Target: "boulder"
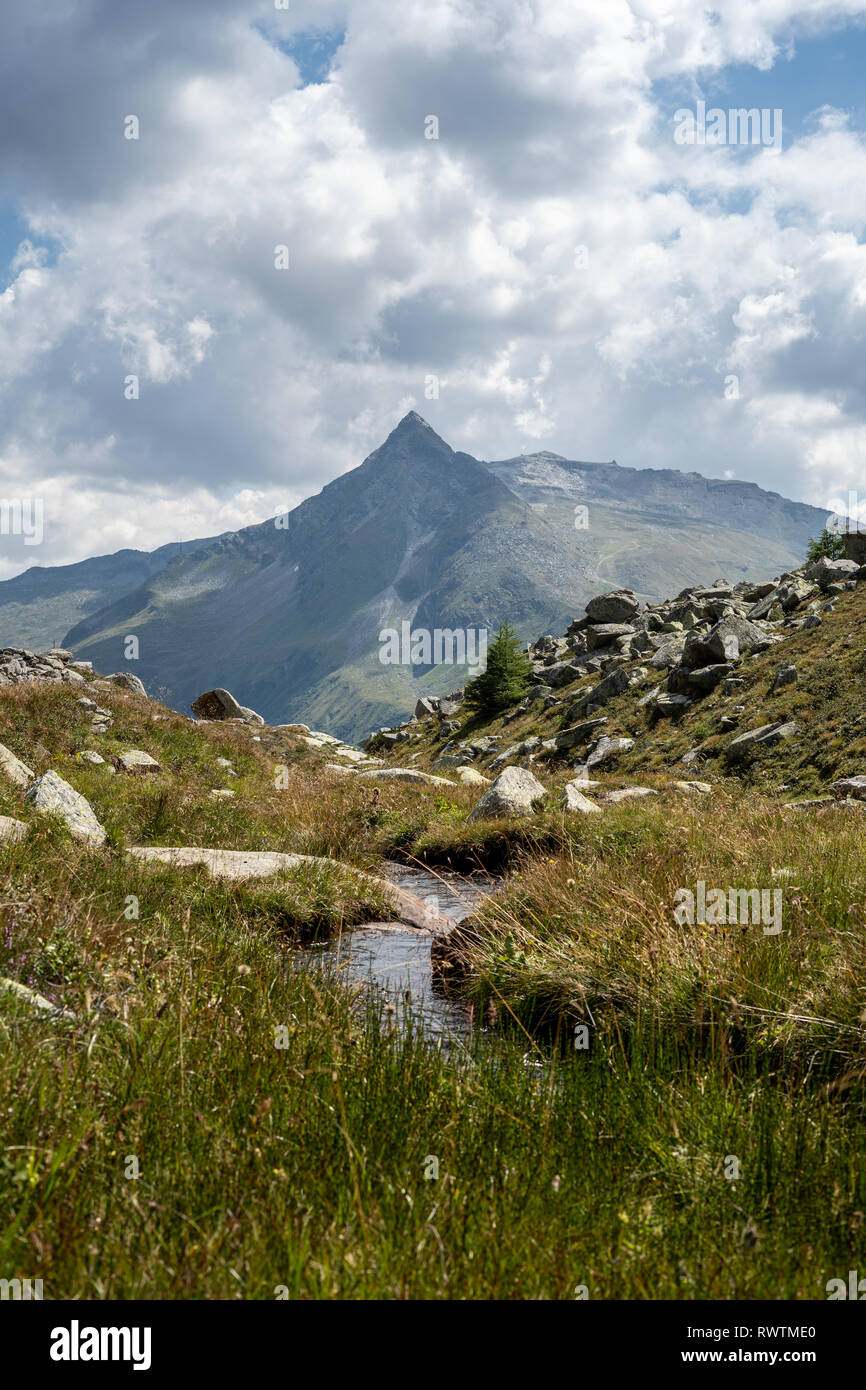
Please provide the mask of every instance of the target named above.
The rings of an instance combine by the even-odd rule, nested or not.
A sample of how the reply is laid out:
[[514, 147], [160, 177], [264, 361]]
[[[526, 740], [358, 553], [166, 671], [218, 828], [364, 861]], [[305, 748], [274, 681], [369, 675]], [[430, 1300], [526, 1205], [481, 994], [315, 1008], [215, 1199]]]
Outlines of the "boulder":
[[0, 816], [0, 843], [22, 842], [29, 832], [29, 824], [7, 816]]
[[584, 765], [586, 769], [599, 766], [615, 759], [621, 754], [629, 751], [634, 745], [634, 739], [626, 737], [611, 738], [603, 734], [597, 739], [588, 752], [586, 760]]
[[633, 591], [621, 589], [590, 599], [586, 606], [586, 612], [592, 622], [605, 624], [627, 622], [638, 612], [640, 605]]
[[69, 1021], [74, 1020], [74, 1014], [70, 1011], [56, 1005], [25, 984], [7, 977], [0, 977], [0, 994], [5, 994], [14, 997], [27, 1006], [38, 1012], [51, 1013], [57, 1018]]
[[106, 832], [98, 821], [89, 803], [55, 772], [50, 769], [34, 781], [25, 793], [25, 800], [44, 813], [56, 814], [66, 822], [71, 832], [76, 838], [96, 844], [102, 844], [106, 837]]
[[729, 762], [737, 762], [743, 759], [753, 748], [761, 746], [771, 746], [791, 737], [798, 732], [798, 726], [795, 721], [777, 721], [746, 732], [734, 738], [724, 752]]
[[455, 924], [432, 904], [414, 894], [387, 881], [328, 858], [276, 851], [235, 851], [220, 849], [192, 847], [146, 847], [129, 847], [126, 853], [141, 860], [163, 863], [179, 868], [203, 866], [212, 878], [240, 881], [272, 876], [308, 865], [331, 868], [336, 867], [353, 874], [363, 882], [375, 885], [385, 893], [396, 920], [409, 927], [435, 936], [449, 933]]
[[705, 634], [693, 633], [687, 638], [682, 655], [682, 663], [691, 668], [702, 667], [720, 663], [735, 662], [744, 654], [767, 640], [765, 632], [747, 619], [731, 614], [719, 621]]
[[30, 768], [20, 760], [4, 745], [0, 744], [0, 772], [9, 780], [21, 787], [27, 787], [33, 780], [35, 775]]
[[632, 626], [621, 623], [606, 623], [589, 626], [586, 630], [587, 649], [591, 651], [611, 646], [617, 639], [635, 636], [635, 630]]
[[662, 692], [657, 694], [653, 708], [659, 715], [678, 716], [688, 709], [693, 702], [689, 697], [683, 694]]
[[578, 782], [574, 781], [565, 784], [558, 804], [564, 811], [585, 814], [597, 813], [600, 809], [596, 804], [584, 795]]
[[866, 799], [866, 775], [858, 774], [849, 777], [838, 779], [831, 783], [828, 789], [836, 799], [849, 799], [862, 800]]
[[113, 763], [117, 770], [137, 775], [156, 774], [161, 771], [160, 765], [152, 756], [141, 750], [131, 749], [114, 756]]
[[560, 661], [544, 668], [544, 682], [549, 688], [557, 689], [578, 679], [584, 672], [581, 664], [575, 661]]
[[532, 814], [532, 802], [545, 794], [545, 788], [529, 769], [509, 767], [504, 769], [486, 791], [468, 817], [469, 821], [506, 816], [522, 816]]
[[659, 670], [677, 666], [681, 659], [686, 639], [685, 634], [680, 636], [676, 635], [666, 637], [657, 648], [654, 655], [651, 659], [651, 665]]
[[148, 699], [146, 690], [141, 680], [136, 676], [128, 672], [118, 672], [107, 676], [105, 679], [117, 686], [121, 688]]
[[451, 752], [440, 755], [432, 764], [433, 771], [457, 769], [466, 763], [467, 751], [465, 750], [459, 752]]
[[655, 789], [638, 786], [632, 786], [602, 793], [598, 799], [605, 803], [614, 804], [633, 799], [641, 799], [648, 796], [658, 794]]
[[93, 750], [83, 750], [76, 755], [78, 760], [87, 762], [93, 765], [101, 765], [105, 764], [105, 759], [97, 752]]
[[[686, 687], [681, 693], [693, 692], [707, 693], [713, 689], [727, 677], [733, 670], [733, 663], [723, 662], [686, 671], [685, 677]], [[672, 671], [669, 681], [675, 675]]]
[[247, 723], [264, 724], [264, 719], [249, 708], [241, 706], [229, 692], [219, 687], [200, 695], [191, 705], [192, 712], [201, 720], [215, 721], [237, 719]]
[[824, 591], [830, 584], [855, 577], [861, 566], [855, 561], [847, 559], [831, 559], [826, 556], [822, 556], [807, 566], [805, 570], [805, 576], [817, 584]]
[[771, 686], [772, 691], [797, 681], [797, 666], [792, 663], [781, 666], [777, 671]]
[[476, 769], [468, 765], [461, 765], [456, 770], [457, 776], [460, 782], [465, 785], [485, 785], [489, 784], [491, 779], [484, 776]]
[[385, 782], [392, 781], [419, 784], [452, 786], [457, 785], [451, 780], [415, 769], [409, 768], [382, 768], [380, 769], [364, 769], [357, 773], [357, 778], [377, 782]]
[[577, 713], [591, 706], [601, 706], [616, 695], [627, 689], [632, 682], [624, 669], [620, 666], [609, 672], [596, 686], [584, 691], [576, 698], [572, 712]]
[[606, 715], [585, 720], [575, 725], [560, 731], [555, 737], [554, 742], [556, 750], [566, 750], [584, 743], [594, 731], [607, 722]]
[[746, 584], [741, 593], [742, 600], [750, 604], [755, 604], [775, 591], [777, 585], [772, 581], [766, 581], [755, 584]]
[[675, 789], [687, 795], [707, 795], [712, 793], [713, 789], [711, 785], [700, 781], [690, 781], [676, 780], [674, 784]]

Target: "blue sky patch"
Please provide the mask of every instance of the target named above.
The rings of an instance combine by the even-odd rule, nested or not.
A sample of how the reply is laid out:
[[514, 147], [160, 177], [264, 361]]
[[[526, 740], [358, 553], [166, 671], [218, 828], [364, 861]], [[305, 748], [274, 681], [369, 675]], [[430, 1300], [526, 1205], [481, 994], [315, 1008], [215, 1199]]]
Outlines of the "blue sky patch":
[[661, 121], [672, 120], [678, 108], [694, 108], [696, 98], [703, 98], [709, 107], [783, 110], [784, 148], [794, 139], [807, 134], [814, 128], [813, 113], [826, 104], [847, 112], [853, 129], [866, 130], [866, 89], [862, 75], [866, 69], [866, 26], [848, 25], [820, 37], [795, 39], [792, 44], [793, 56], [787, 57], [783, 49], [770, 69], [763, 71], [749, 64], [732, 65], [697, 78], [697, 82], [667, 81], [654, 84], [653, 95], [659, 105]]
[[35, 245], [41, 246], [47, 253], [45, 264], [52, 265], [57, 261], [60, 247], [52, 240], [38, 237], [33, 234], [10, 201], [0, 198], [0, 294], [6, 289], [14, 277], [10, 265], [22, 241], [29, 240]]
[[346, 35], [345, 28], [330, 30], [311, 30], [284, 38], [259, 30], [267, 40], [296, 63], [304, 86], [326, 82], [335, 55], [344, 42]]

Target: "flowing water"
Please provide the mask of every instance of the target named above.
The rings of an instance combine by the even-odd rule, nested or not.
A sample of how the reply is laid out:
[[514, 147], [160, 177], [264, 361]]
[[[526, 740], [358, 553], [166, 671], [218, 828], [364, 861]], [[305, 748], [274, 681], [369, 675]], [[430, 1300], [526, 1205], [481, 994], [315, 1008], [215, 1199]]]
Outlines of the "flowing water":
[[[338, 939], [305, 950], [305, 964], [331, 972], [359, 988], [359, 994], [373, 993], [393, 1013], [395, 1026], [402, 1030], [408, 1006], [413, 1021], [429, 1036], [445, 1038], [465, 1033], [471, 1024], [468, 1008], [433, 991], [430, 958], [431, 937], [396, 924], [380, 924], [344, 932]], [[385, 876], [395, 884], [434, 904], [443, 914], [457, 921], [470, 914], [485, 894], [496, 890], [499, 881], [484, 875], [468, 877], [444, 871], [431, 871], [390, 863], [385, 866]]]

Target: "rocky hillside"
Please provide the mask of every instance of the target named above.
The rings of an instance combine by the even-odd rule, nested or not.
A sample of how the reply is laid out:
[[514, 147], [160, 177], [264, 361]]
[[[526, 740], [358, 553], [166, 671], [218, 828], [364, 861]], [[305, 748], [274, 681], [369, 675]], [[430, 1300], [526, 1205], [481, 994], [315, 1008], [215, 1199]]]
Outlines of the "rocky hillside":
[[522, 704], [489, 721], [461, 718], [461, 690], [440, 701], [424, 699], [406, 724], [370, 734], [360, 745], [388, 758], [465, 779], [494, 778], [508, 770], [505, 790], [521, 788], [524, 812], [553, 785], [566, 809], [587, 812], [598, 802], [653, 795], [665, 784], [700, 793], [734, 781], [781, 793], [793, 803], [861, 795], [866, 765], [866, 587], [866, 568], [851, 560], [821, 560], [762, 583], [717, 581], [709, 587], [691, 587], [663, 603], [642, 605], [633, 592], [620, 590], [594, 597], [561, 638], [545, 635], [530, 645], [534, 683]]

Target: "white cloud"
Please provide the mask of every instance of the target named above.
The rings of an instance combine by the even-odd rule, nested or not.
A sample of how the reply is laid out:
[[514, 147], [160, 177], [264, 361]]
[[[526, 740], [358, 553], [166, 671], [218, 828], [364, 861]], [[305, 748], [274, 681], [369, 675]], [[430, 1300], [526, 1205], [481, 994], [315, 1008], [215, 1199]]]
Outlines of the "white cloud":
[[[861, 345], [866, 315], [866, 144], [844, 115], [828, 105], [809, 132], [775, 156], [676, 146], [652, 83], [744, 63], [769, 72], [793, 39], [864, 13], [852, 0], [721, 0], [711, 12], [684, 0], [607, 0], [566, 7], [557, 0], [403, 0], [295, 0], [290, 11], [265, 14], [252, 0], [119, 7], [102, 0], [65, 6], [37, 0], [6, 18], [7, 40], [0, 62], [1, 167], [35, 238], [57, 243], [56, 264], [37, 246], [22, 246], [0, 305], [0, 451], [4, 489], [47, 496], [46, 540], [39, 563], [58, 563], [128, 544], [146, 548], [261, 520], [361, 461], [407, 408], [416, 407], [454, 445], [493, 459], [537, 443], [575, 457], [735, 474], [817, 502], [855, 477], [866, 423]], [[328, 82], [302, 88], [297, 64], [270, 39], [347, 28]], [[123, 139], [123, 116], [139, 115], [141, 139]], [[426, 375], [440, 376], [440, 400], [424, 400]], [[440, 140], [424, 140], [424, 118], [439, 115]], [[127, 374], [141, 375], [139, 400], [124, 397]], [[724, 399], [727, 374], [739, 375], [740, 400]], [[275, 246], [289, 246], [290, 269], [274, 269]], [[7, 572], [34, 557], [3, 551]]]

